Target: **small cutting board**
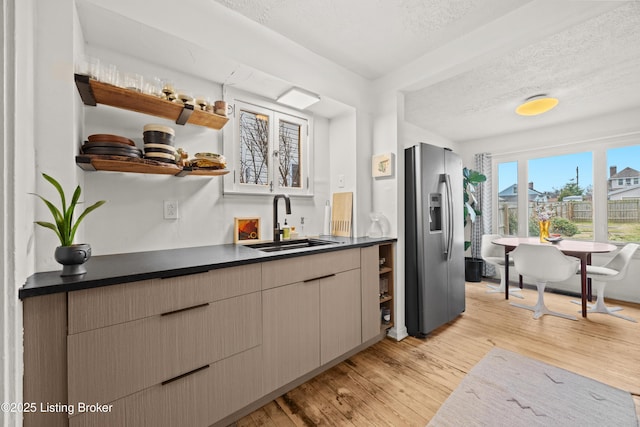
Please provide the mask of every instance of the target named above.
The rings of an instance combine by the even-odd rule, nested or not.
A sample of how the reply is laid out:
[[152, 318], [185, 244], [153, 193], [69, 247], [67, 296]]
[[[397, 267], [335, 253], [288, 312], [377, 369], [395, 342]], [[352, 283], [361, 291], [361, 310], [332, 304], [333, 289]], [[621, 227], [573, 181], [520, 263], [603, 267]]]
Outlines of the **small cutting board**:
[[331, 224], [331, 234], [335, 236], [351, 237], [352, 214], [353, 192], [345, 192], [343, 193], [334, 193], [333, 198]]

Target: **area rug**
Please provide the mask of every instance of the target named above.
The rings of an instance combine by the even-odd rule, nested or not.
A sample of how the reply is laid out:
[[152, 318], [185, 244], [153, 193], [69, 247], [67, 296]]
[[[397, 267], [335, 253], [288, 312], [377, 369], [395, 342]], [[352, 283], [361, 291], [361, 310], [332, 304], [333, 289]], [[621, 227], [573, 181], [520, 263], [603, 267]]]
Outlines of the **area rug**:
[[630, 393], [551, 365], [502, 349], [494, 348], [472, 369], [440, 408], [428, 425], [433, 427], [450, 426], [563, 426], [622, 426], [639, 427], [633, 399]]

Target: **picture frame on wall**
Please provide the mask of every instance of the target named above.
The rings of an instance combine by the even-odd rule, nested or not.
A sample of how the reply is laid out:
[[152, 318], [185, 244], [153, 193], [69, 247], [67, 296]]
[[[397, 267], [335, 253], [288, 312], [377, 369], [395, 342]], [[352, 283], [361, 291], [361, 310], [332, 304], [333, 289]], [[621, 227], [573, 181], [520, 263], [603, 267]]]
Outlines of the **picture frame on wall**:
[[261, 240], [260, 225], [260, 217], [234, 217], [234, 243], [238, 243], [253, 242]]
[[384, 177], [388, 177], [393, 176], [393, 153], [385, 153], [381, 154], [372, 156], [372, 177], [375, 178]]

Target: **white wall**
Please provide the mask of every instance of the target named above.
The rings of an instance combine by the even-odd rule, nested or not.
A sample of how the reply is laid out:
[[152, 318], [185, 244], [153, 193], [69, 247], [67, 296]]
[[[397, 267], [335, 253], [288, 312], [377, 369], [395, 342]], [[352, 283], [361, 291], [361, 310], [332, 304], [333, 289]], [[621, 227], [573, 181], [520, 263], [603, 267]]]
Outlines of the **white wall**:
[[[218, 70], [233, 70], [232, 85], [255, 87], [289, 86], [294, 83], [313, 90], [320, 89], [356, 105], [368, 105], [365, 81], [285, 39], [235, 15], [221, 5], [193, 4], [190, 9], [170, 3], [149, 8], [145, 2], [127, 1], [78, 1], [83, 21], [78, 20], [72, 0], [51, 11], [49, 2], [39, 3], [39, 44], [36, 88], [41, 88], [35, 101], [40, 119], [36, 128], [36, 173], [45, 172], [57, 177], [70, 192], [76, 183], [83, 185], [83, 198], [88, 203], [103, 199], [109, 202], [87, 217], [77, 238], [90, 243], [95, 255], [225, 243], [232, 242], [233, 217], [256, 215], [263, 218], [263, 236], [270, 238], [272, 206], [270, 197], [222, 196], [222, 177], [176, 177], [103, 172], [90, 173], [79, 170], [73, 159], [85, 137], [94, 133], [113, 133], [131, 137], [141, 146], [142, 126], [147, 123], [163, 123], [176, 129], [176, 143], [192, 154], [199, 151], [222, 151], [221, 132], [194, 126], [178, 126], [165, 120], [104, 106], [90, 107], [82, 105], [72, 80], [74, 58], [86, 53], [117, 65], [119, 69], [153, 76], [173, 78], [178, 86], [195, 93], [203, 93], [214, 99], [222, 99], [221, 82], [206, 79], [210, 74], [219, 75]], [[363, 170], [357, 154], [370, 146], [370, 120], [363, 111], [358, 119], [353, 106], [350, 113], [343, 108], [330, 120], [318, 116], [314, 124], [315, 173], [315, 198], [293, 198], [290, 224], [309, 236], [322, 232], [323, 207], [333, 191], [355, 191], [355, 234], [361, 234], [368, 224], [358, 225], [358, 208], [369, 214], [371, 189], [357, 185]], [[159, 25], [174, 9], [195, 19], [208, 19], [209, 26], [171, 26], [161, 46], [153, 45], [153, 38], [139, 37]], [[55, 270], [59, 268], [51, 256], [57, 241], [49, 230], [35, 230], [35, 271]], [[202, 32], [216, 23], [218, 31], [227, 27], [226, 37], [234, 40], [214, 47], [212, 53], [199, 47], [209, 34]], [[178, 200], [180, 216], [179, 220], [163, 220], [162, 215], [163, 200]], [[118, 37], [137, 30], [139, 43], [118, 43]], [[123, 27], [98, 28], [102, 18], [122, 21]], [[36, 190], [50, 198], [56, 194], [40, 178]], [[177, 49], [182, 53], [181, 62], [175, 63], [162, 55], [163, 50], [168, 55]], [[272, 61], [259, 61], [254, 42], [260, 38], [260, 55], [272, 55]], [[345, 188], [337, 189], [336, 174], [345, 174]], [[48, 212], [37, 206], [36, 217], [47, 218]], [[89, 31], [92, 43], [86, 44], [84, 35]], [[335, 146], [334, 155], [330, 158], [330, 148]], [[195, 44], [185, 48], [185, 40]]]
[[[229, 243], [233, 242], [234, 216], [259, 216], [262, 220], [262, 236], [266, 239], [272, 238], [272, 195], [257, 196], [223, 195], [222, 179], [232, 179], [231, 174], [224, 177], [182, 177], [108, 172], [84, 173], [85, 191], [90, 202], [104, 199], [109, 202], [86, 218], [86, 241], [90, 242], [95, 255]], [[179, 126], [171, 121], [100, 105], [96, 107], [84, 106], [85, 125], [84, 136], [96, 133], [113, 133], [131, 138], [142, 148], [142, 130], [145, 123], [160, 123], [171, 127], [176, 130], [175, 146], [183, 148], [191, 155], [202, 151], [222, 153], [222, 132], [199, 126]], [[292, 213], [288, 218], [288, 223], [300, 230], [301, 217], [305, 218], [304, 233], [315, 236], [321, 232], [322, 205], [329, 195], [327, 186], [321, 184], [329, 181], [329, 141], [328, 120], [319, 117], [314, 123], [314, 167], [317, 183], [314, 198], [292, 196]], [[173, 79], [177, 87], [181, 87], [192, 93], [202, 93], [213, 99], [222, 99], [222, 85], [103, 49], [91, 48], [87, 52], [101, 59], [117, 65], [121, 70], [135, 70], [141, 74]], [[163, 200], [176, 200], [179, 205], [179, 220], [163, 220]]]
[[[355, 163], [356, 151], [356, 111], [354, 110], [349, 113], [336, 118], [332, 118], [329, 122], [329, 144], [330, 156], [328, 164], [321, 166], [328, 169], [330, 179], [329, 184], [330, 194], [344, 192], [353, 192], [353, 202], [355, 206], [358, 195], [357, 180], [357, 172]], [[327, 198], [333, 208], [332, 196]], [[353, 231], [355, 224], [352, 224]]]

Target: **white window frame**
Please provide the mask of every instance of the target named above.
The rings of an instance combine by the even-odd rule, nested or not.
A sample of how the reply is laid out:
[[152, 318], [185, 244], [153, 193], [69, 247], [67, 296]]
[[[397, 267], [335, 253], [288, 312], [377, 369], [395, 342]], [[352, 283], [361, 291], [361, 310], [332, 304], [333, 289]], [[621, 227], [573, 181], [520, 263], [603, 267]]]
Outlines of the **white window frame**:
[[[309, 114], [280, 105], [271, 100], [232, 88], [224, 88], [223, 93], [230, 110], [229, 121], [223, 129], [223, 153], [226, 159], [230, 173], [224, 177], [224, 194], [269, 195], [283, 193], [293, 196], [313, 196], [313, 116]], [[263, 186], [240, 183], [240, 130], [239, 116], [242, 109], [267, 116], [269, 121], [270, 133], [268, 154], [269, 160], [267, 185]], [[278, 158], [275, 154], [279, 147], [279, 120], [297, 124], [301, 126], [300, 157], [300, 174], [301, 188], [279, 186], [278, 171]]]
[[[511, 152], [504, 154], [497, 153], [492, 156], [493, 188], [497, 188], [498, 172], [498, 164], [516, 161], [518, 165], [518, 186], [528, 186], [528, 160], [550, 156], [550, 148], [553, 148], [553, 155], [573, 154], [583, 152], [592, 152], [593, 182], [593, 227], [594, 241], [608, 242], [608, 217], [606, 204], [608, 187], [607, 149], [638, 145], [640, 136], [636, 134], [628, 134], [585, 141], [576, 142], [562, 146], [543, 147], [536, 149], [528, 149], [517, 152]], [[521, 193], [518, 198], [518, 235], [527, 235], [529, 218], [528, 213], [527, 197]], [[493, 218], [493, 229], [497, 231], [498, 203], [496, 196], [492, 202]], [[622, 247], [621, 242], [609, 242]]]

